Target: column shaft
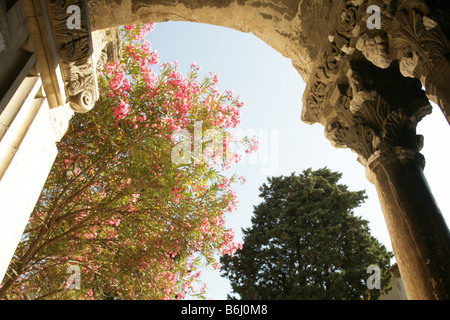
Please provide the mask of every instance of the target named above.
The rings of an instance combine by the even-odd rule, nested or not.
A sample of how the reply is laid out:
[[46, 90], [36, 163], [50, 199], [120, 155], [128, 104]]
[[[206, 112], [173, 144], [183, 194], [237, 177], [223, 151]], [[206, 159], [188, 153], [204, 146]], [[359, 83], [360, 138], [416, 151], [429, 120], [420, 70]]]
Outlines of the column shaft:
[[408, 299], [428, 300], [433, 299], [450, 299], [450, 234], [443, 217], [436, 203], [423, 173], [423, 156], [417, 152], [409, 155], [395, 155], [380, 157], [369, 165], [372, 172], [371, 178], [376, 187], [379, 197], [391, 239], [395, 255], [404, 284]]

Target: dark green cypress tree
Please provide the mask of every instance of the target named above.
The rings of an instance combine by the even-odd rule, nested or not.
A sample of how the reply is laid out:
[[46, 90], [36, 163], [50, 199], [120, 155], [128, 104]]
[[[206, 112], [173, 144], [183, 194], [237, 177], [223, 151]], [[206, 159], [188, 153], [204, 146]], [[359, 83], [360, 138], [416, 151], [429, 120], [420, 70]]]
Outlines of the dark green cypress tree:
[[[268, 178], [268, 183], [259, 188], [263, 202], [255, 207], [251, 227], [243, 230], [244, 238], [243, 248], [237, 251], [234, 257], [226, 256], [221, 258], [223, 275], [230, 280], [233, 291], [244, 299], [377, 299], [383, 290], [388, 289], [390, 260], [393, 256], [377, 239], [371, 236], [367, 221], [355, 216], [352, 210], [360, 206], [366, 198], [364, 191], [349, 191], [347, 186], [338, 183], [341, 177], [340, 173], [324, 168], [316, 171], [306, 170], [301, 174]], [[369, 289], [365, 281], [372, 275], [367, 273], [367, 268], [371, 265], [376, 265], [380, 268], [381, 282], [381, 290]]]

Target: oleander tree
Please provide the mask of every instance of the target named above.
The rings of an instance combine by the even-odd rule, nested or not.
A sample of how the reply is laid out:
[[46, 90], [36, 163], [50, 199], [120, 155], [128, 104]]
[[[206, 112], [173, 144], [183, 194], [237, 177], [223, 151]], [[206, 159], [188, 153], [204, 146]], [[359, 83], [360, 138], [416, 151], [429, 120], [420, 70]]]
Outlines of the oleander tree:
[[[354, 215], [353, 210], [361, 205], [366, 197], [364, 191], [350, 191], [346, 185], [338, 184], [342, 174], [323, 168], [315, 171], [309, 169], [300, 174], [292, 174], [288, 176], [271, 177], [260, 188], [260, 197], [264, 200], [254, 208], [251, 227], [243, 230], [243, 246], [234, 255], [221, 257], [222, 266], [221, 273], [230, 280], [233, 292], [242, 299], [272, 299], [317, 300], [378, 299], [383, 292], [389, 291], [390, 269], [390, 260], [393, 256], [370, 232], [368, 221]], [[376, 278], [378, 269], [380, 278]]]
[[[241, 159], [243, 152], [256, 152], [258, 140], [246, 138], [235, 142], [231, 130], [239, 125], [241, 108], [245, 105], [229, 91], [218, 92], [218, 76], [209, 73], [200, 81], [198, 65], [192, 64], [187, 76], [181, 73], [176, 62], [159, 64], [160, 57], [145, 37], [154, 28], [154, 24], [127, 25], [119, 29], [122, 39], [122, 56], [119, 61], [107, 63], [99, 77], [100, 98], [93, 109], [85, 114], [75, 114], [70, 123], [68, 131], [58, 145], [59, 152], [0, 289], [0, 298], [7, 299], [182, 299], [188, 294], [203, 297], [207, 286], [198, 280], [203, 268], [219, 268], [219, 255], [231, 255], [240, 247], [234, 240], [234, 231], [226, 226], [225, 215], [235, 210], [238, 200], [232, 186], [246, 179], [229, 173], [230, 167]], [[206, 131], [208, 136], [197, 136]]]

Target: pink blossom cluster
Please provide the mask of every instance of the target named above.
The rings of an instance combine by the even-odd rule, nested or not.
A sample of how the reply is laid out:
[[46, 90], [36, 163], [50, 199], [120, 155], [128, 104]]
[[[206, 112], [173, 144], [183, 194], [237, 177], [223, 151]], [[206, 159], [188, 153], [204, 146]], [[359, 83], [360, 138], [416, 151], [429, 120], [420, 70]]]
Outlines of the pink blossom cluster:
[[115, 118], [119, 119], [123, 119], [130, 113], [131, 109], [130, 105], [127, 103], [121, 100], [117, 106], [113, 107], [113, 113]]
[[259, 150], [257, 137], [255, 134], [250, 141], [248, 149], [244, 152], [249, 153], [255, 153]]
[[142, 24], [140, 28], [136, 28], [136, 25], [127, 25], [123, 27], [129, 32], [129, 36], [134, 39], [137, 40], [142, 40], [149, 32], [153, 31], [155, 27], [155, 23], [149, 23], [145, 24]]
[[[142, 26], [130, 25], [124, 27], [124, 57], [119, 61], [107, 64], [100, 80], [101, 96], [109, 112], [102, 112], [98, 121], [106, 119], [113, 125], [107, 130], [121, 132], [109, 146], [108, 136], [101, 136], [93, 143], [113, 149], [120, 144], [120, 152], [107, 159], [102, 159], [102, 153], [93, 158], [99, 161], [103, 160], [114, 175], [101, 182], [94, 182], [78, 192], [75, 188], [70, 199], [74, 213], [67, 224], [81, 226], [72, 233], [65, 249], [66, 256], [58, 257], [59, 262], [77, 261], [84, 266], [88, 285], [94, 286], [100, 274], [106, 280], [117, 278], [122, 291], [126, 291], [129, 298], [137, 298], [136, 286], [141, 286], [157, 298], [170, 299], [174, 298], [183, 299], [189, 294], [204, 293], [207, 289], [207, 285], [195, 286], [202, 272], [198, 270], [204, 261], [194, 259], [194, 255], [203, 256], [215, 270], [222, 266], [216, 259], [217, 253], [232, 255], [243, 246], [235, 242], [233, 230], [227, 228], [224, 213], [235, 211], [239, 202], [235, 191], [231, 189], [236, 180], [245, 183], [245, 178], [230, 178], [221, 176], [217, 168], [203, 163], [188, 168], [177, 167], [170, 161], [170, 153], [173, 147], [172, 134], [178, 130], [184, 130], [193, 135], [195, 121], [203, 121], [205, 130], [214, 129], [227, 136], [223, 141], [223, 150], [228, 154], [221, 170], [227, 169], [243, 157], [232, 151], [233, 139], [227, 131], [239, 125], [243, 103], [236, 98], [230, 89], [223, 94], [218, 91], [219, 75], [211, 73], [207, 81], [198, 82], [199, 66], [193, 63], [187, 77], [181, 73], [176, 62], [159, 66], [159, 74], [155, 70], [160, 58], [157, 52], [144, 37], [154, 28], [154, 23]], [[76, 149], [63, 143], [59, 146], [63, 155], [59, 171], [61, 175], [71, 169], [73, 174], [80, 174], [79, 181], [89, 181], [99, 173], [91, 168], [86, 154], [94, 154], [88, 144]], [[140, 152], [140, 148], [149, 154], [143, 154], [142, 167], [145, 176], [130, 176], [127, 153]], [[47, 218], [42, 210], [31, 218], [30, 223], [39, 223]], [[85, 298], [94, 299], [97, 293], [89, 287], [83, 291]], [[256, 152], [258, 143], [255, 136], [250, 143], [248, 152]], [[92, 203], [99, 201], [95, 206], [75, 207], [81, 201]], [[214, 153], [213, 158], [216, 165], [220, 162], [220, 153]], [[108, 201], [114, 201], [115, 207], [107, 207]], [[94, 126], [92, 134], [101, 129]], [[146, 187], [133, 189], [135, 184]], [[189, 259], [177, 261], [186, 257], [190, 253]], [[134, 270], [127, 274], [122, 270]], [[138, 183], [139, 178], [146, 183]], [[97, 259], [105, 264], [96, 263]]]
[[227, 255], [227, 254], [233, 257], [235, 252], [240, 249], [242, 249], [242, 244], [234, 242], [234, 237], [235, 235], [233, 230], [229, 229], [224, 235], [224, 239], [225, 239], [219, 248], [219, 252], [223, 255]]

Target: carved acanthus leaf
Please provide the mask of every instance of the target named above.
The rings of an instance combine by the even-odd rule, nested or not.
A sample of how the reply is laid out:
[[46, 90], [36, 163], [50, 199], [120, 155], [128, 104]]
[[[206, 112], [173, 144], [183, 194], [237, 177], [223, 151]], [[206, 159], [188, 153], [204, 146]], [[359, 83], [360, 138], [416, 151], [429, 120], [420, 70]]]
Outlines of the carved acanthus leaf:
[[423, 140], [422, 136], [416, 135], [416, 129], [417, 123], [414, 118], [407, 114], [406, 110], [398, 109], [390, 113], [389, 113], [384, 122], [383, 127], [382, 148], [386, 150], [395, 147], [401, 147], [408, 149], [419, 151], [423, 145], [422, 140]]
[[[335, 90], [333, 94], [334, 105], [337, 116], [329, 121], [325, 129], [325, 135], [331, 142], [333, 146], [340, 148], [349, 148], [358, 154], [361, 163], [367, 164], [374, 154], [379, 154], [395, 147], [399, 147], [419, 151], [422, 146], [422, 137], [416, 134], [416, 125], [425, 115], [431, 113], [431, 107], [423, 91], [417, 85], [417, 80], [403, 78], [403, 82], [398, 84], [394, 90], [399, 89], [403, 91], [401, 99], [392, 99], [388, 96], [393, 93], [382, 86], [376, 85], [376, 81], [383, 81], [383, 76], [391, 76], [395, 66], [385, 70], [381, 70], [377, 73], [369, 72], [370, 77], [364, 76], [356, 70], [363, 65], [355, 63], [347, 74], [348, 90]], [[346, 88], [345, 83], [340, 88]]]
[[373, 129], [368, 126], [357, 123], [353, 123], [349, 125], [344, 123], [336, 118], [336, 121], [332, 121], [325, 129], [325, 135], [330, 141], [333, 146], [339, 148], [348, 148], [357, 153], [361, 157], [367, 159], [375, 152], [380, 140]]

